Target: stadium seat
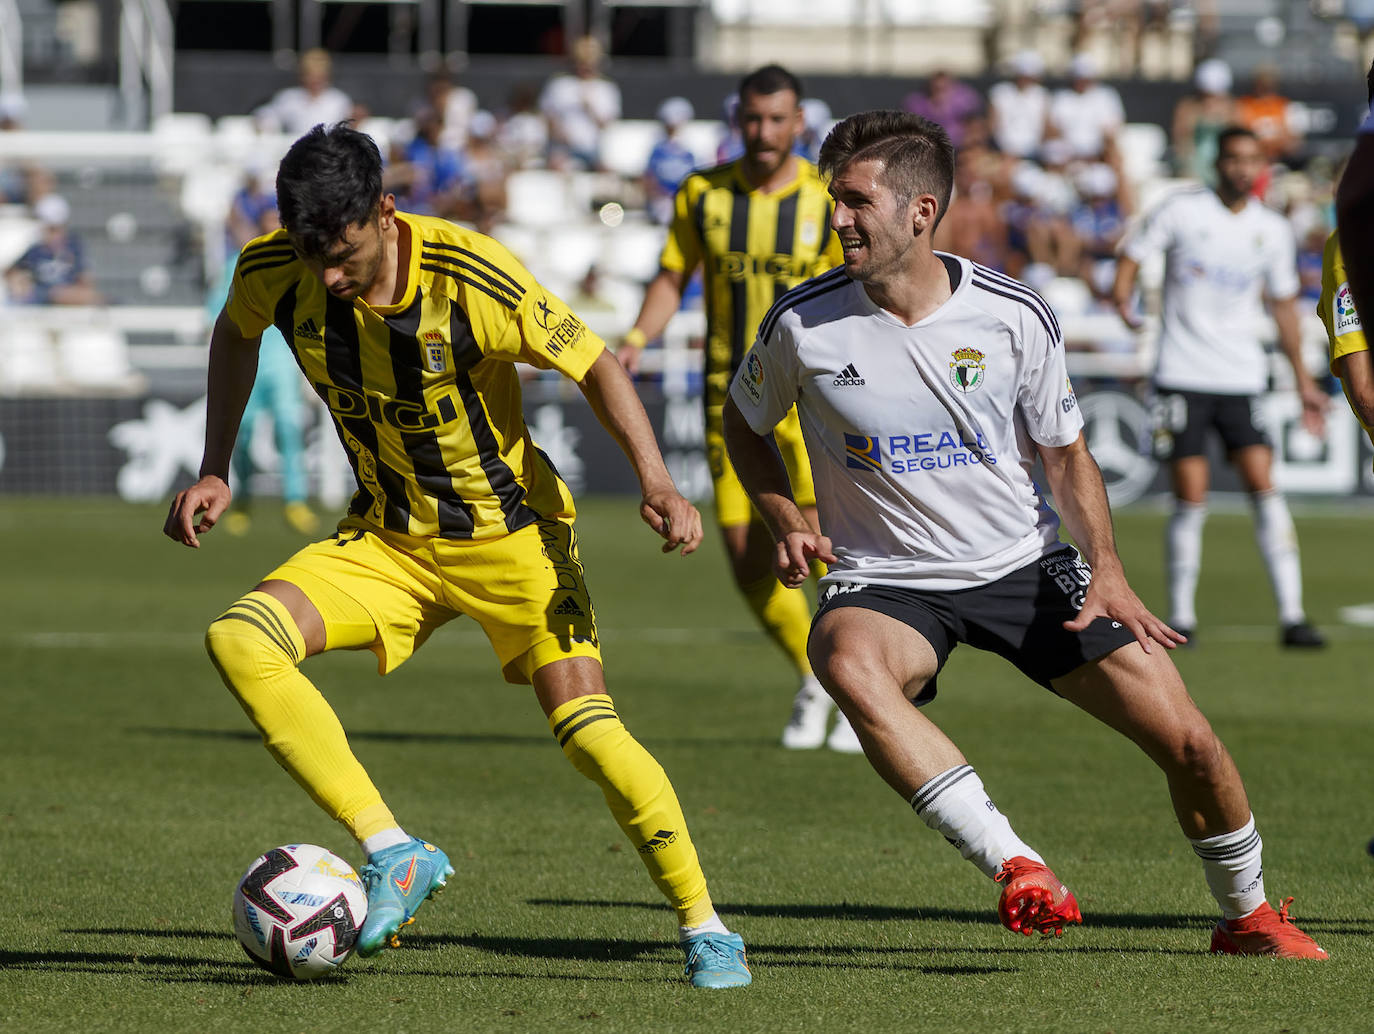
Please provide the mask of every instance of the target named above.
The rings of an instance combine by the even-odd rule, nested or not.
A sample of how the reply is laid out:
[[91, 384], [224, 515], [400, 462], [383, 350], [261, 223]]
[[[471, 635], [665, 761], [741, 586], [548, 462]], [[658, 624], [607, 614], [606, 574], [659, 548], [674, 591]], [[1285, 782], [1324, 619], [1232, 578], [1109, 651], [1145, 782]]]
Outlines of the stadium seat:
[[609, 276], [644, 284], [654, 277], [659, 267], [659, 259], [666, 234], [664, 228], [647, 223], [633, 223], [628, 221], [605, 234], [599, 264], [601, 270]]
[[0, 334], [0, 394], [13, 395], [33, 391], [51, 391], [59, 381], [58, 368], [51, 335], [44, 329], [24, 325], [16, 320], [9, 320], [4, 334]]
[[682, 141], [695, 156], [699, 167], [708, 166], [716, 164], [717, 149], [726, 132], [725, 123], [715, 119], [696, 119], [685, 124], [680, 131]]
[[39, 224], [26, 216], [10, 217], [0, 218], [0, 269], [7, 269], [39, 238]]
[[116, 386], [128, 381], [134, 372], [129, 356], [127, 342], [123, 333], [114, 329], [95, 326], [70, 328], [61, 332], [58, 342], [59, 372], [64, 381], [85, 387]]
[[599, 262], [603, 249], [603, 228], [591, 223], [583, 225], [565, 225], [547, 236], [539, 254], [531, 257], [531, 270], [539, 278], [577, 283], [584, 277], [590, 267]]
[[212, 122], [206, 114], [191, 112], [173, 112], [161, 115], [154, 119], [152, 127], [152, 138], [155, 162], [161, 171], [183, 173], [204, 163], [212, 138]]
[[181, 209], [187, 218], [205, 225], [222, 223], [227, 217], [235, 194], [241, 182], [241, 174], [238, 168], [213, 165], [198, 167], [187, 172], [183, 179], [180, 197]]
[[636, 179], [644, 173], [649, 155], [663, 134], [663, 130], [657, 120], [643, 119], [622, 119], [607, 126], [602, 132], [600, 154], [603, 165], [609, 170], [629, 179]]
[[580, 213], [573, 201], [568, 180], [562, 173], [544, 170], [519, 170], [512, 173], [507, 179], [507, 205], [506, 214], [509, 221], [519, 225], [543, 227], [576, 221]]
[[1118, 134], [1117, 143], [1121, 156], [1123, 171], [1131, 183], [1140, 184], [1163, 175], [1165, 171], [1163, 161], [1168, 145], [1168, 136], [1163, 127], [1154, 123], [1128, 123], [1122, 127]]

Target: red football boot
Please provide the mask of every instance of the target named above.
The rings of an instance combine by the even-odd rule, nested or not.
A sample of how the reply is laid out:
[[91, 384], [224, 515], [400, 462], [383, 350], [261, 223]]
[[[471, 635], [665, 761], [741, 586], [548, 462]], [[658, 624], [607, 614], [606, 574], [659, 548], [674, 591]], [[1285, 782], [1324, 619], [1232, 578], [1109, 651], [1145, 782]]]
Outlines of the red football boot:
[[1065, 923], [1082, 923], [1082, 915], [1073, 895], [1048, 867], [1023, 856], [1018, 856], [1005, 861], [994, 880], [1004, 884], [998, 906], [999, 919], [1008, 929], [1029, 936], [1035, 932], [1061, 937]]
[[1294, 898], [1290, 897], [1281, 902], [1281, 908], [1277, 912], [1266, 902], [1249, 915], [1238, 919], [1223, 920], [1216, 925], [1211, 942], [1211, 953], [1238, 955], [1273, 956], [1288, 958], [1327, 959], [1329, 955], [1313, 939], [1298, 928], [1288, 914], [1288, 906]]

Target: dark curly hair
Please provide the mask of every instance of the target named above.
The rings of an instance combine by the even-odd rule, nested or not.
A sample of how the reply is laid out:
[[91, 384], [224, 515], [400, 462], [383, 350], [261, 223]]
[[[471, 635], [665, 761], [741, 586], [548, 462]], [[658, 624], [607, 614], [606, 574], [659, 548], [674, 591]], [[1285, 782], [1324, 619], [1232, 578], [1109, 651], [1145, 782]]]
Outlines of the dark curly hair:
[[352, 128], [346, 121], [329, 126], [317, 125], [292, 145], [280, 164], [275, 184], [281, 223], [307, 257], [320, 257], [352, 227], [370, 221], [377, 213], [382, 194], [382, 158], [373, 138]]

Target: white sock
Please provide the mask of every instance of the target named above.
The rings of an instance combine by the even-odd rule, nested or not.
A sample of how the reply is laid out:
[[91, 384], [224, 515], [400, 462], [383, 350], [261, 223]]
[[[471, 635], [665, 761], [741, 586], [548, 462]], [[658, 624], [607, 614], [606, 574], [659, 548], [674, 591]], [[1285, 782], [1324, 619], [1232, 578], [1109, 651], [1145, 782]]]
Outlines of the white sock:
[[944, 836], [965, 858], [973, 863], [990, 878], [995, 878], [1005, 860], [1020, 855], [1043, 864], [1043, 858], [1016, 835], [1007, 819], [988, 797], [981, 781], [971, 765], [964, 764], [943, 772], [922, 785], [909, 801], [917, 815], [929, 826]]
[[713, 911], [709, 919], [704, 923], [691, 927], [679, 927], [679, 942], [684, 942], [689, 938], [706, 932], [725, 934], [731, 933], [720, 919], [717, 913]]
[[1177, 501], [1166, 530], [1166, 552], [1169, 604], [1169, 623], [1176, 628], [1195, 629], [1197, 624], [1195, 608], [1195, 597], [1201, 562], [1203, 530], [1207, 512], [1206, 504]]
[[1261, 860], [1262, 842], [1251, 816], [1243, 827], [1235, 831], [1217, 836], [1189, 841], [1194, 851], [1202, 861], [1207, 883], [1227, 919], [1235, 919], [1248, 915], [1266, 901]]
[[1277, 489], [1253, 495], [1256, 540], [1268, 572], [1278, 606], [1280, 624], [1287, 626], [1305, 621], [1305, 614], [1302, 602], [1301, 570], [1298, 544], [1291, 516], [1284, 497]]
[[365, 838], [360, 845], [365, 857], [370, 860], [377, 853], [388, 848], [409, 842], [411, 838], [401, 827], [392, 827]]

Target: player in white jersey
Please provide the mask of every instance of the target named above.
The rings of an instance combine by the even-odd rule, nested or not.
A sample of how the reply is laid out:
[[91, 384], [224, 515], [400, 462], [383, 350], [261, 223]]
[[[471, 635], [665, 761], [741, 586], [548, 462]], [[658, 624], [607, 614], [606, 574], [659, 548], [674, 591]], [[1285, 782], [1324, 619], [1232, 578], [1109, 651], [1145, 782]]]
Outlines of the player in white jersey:
[[[1002, 884], [998, 915], [1011, 930], [1053, 932], [1082, 919], [1074, 897], [994, 806], [970, 763], [918, 706], [934, 698], [936, 674], [959, 641], [1000, 653], [1041, 684], [1132, 739], [1165, 772], [1174, 807], [1224, 915], [1211, 939], [1213, 952], [1325, 958], [1325, 952], [1264, 900], [1260, 842], [1236, 765], [1190, 698], [1166, 650], [1180, 640], [1174, 630], [1149, 612], [1128, 585], [1115, 548], [1102, 476], [1087, 449], [1054, 315], [1039, 296], [1012, 279], [931, 248], [931, 235], [951, 196], [954, 152], [943, 129], [926, 119], [898, 112], [868, 112], [848, 118], [833, 130], [822, 149], [846, 265], [794, 289], [773, 308], [732, 384], [724, 431], [735, 468], [777, 541], [776, 570], [784, 584], [800, 584], [813, 557], [830, 564], [809, 644], [814, 671], [849, 718], [873, 767], [919, 814], [987, 875]], [[786, 472], [770, 440], [772, 429], [795, 402], [814, 469], [822, 532], [813, 531], [791, 498]], [[1058, 520], [1030, 475], [1038, 456], [1064, 521], [1092, 567], [1058, 539]]]
[[1281, 644], [1290, 647], [1322, 647], [1325, 639], [1308, 623], [1303, 606], [1298, 545], [1288, 507], [1272, 478], [1272, 446], [1258, 413], [1258, 398], [1268, 386], [1268, 361], [1253, 328], [1263, 317], [1262, 300], [1269, 299], [1280, 346], [1292, 366], [1307, 427], [1320, 434], [1327, 400], [1302, 362], [1296, 298], [1299, 289], [1293, 233], [1284, 218], [1251, 196], [1265, 161], [1257, 138], [1248, 130], [1232, 126], [1218, 136], [1217, 187], [1199, 185], [1168, 196], [1124, 239], [1112, 295], [1123, 318], [1133, 328], [1141, 325], [1131, 300], [1140, 263], [1161, 252], [1165, 259], [1162, 327], [1154, 376], [1154, 447], [1157, 458], [1170, 464], [1175, 504], [1165, 535], [1171, 625], [1191, 639], [1198, 625], [1195, 604], [1210, 473], [1206, 450], [1211, 431], [1215, 430], [1254, 504], [1256, 539], [1278, 602]]

